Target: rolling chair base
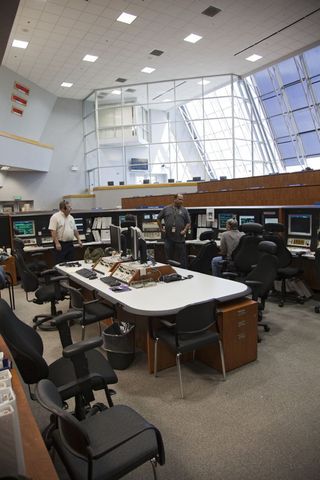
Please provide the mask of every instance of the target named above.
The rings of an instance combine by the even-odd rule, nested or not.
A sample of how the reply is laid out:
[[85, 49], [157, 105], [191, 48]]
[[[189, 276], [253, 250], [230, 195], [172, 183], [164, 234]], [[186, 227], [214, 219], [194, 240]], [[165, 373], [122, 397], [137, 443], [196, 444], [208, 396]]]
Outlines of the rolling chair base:
[[34, 326], [32, 327], [36, 330], [38, 327], [40, 330], [47, 331], [52, 331], [57, 330], [57, 328], [55, 324], [51, 322], [47, 322], [51, 319], [55, 318], [51, 315], [36, 315], [33, 319]]

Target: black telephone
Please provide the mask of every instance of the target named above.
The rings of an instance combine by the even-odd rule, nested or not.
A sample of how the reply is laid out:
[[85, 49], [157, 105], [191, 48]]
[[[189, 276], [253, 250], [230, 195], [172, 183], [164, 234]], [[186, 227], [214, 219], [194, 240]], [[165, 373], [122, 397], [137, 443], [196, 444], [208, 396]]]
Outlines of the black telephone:
[[182, 276], [176, 273], [170, 273], [172, 274], [163, 275], [161, 279], [162, 279], [163, 282], [167, 283], [171, 282], [178, 281], [182, 280]]

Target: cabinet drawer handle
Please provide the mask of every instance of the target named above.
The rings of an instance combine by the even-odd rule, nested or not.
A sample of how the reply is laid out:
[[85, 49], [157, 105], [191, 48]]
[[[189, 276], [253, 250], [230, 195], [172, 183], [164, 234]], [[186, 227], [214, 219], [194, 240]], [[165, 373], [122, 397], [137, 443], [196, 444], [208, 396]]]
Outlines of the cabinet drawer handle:
[[243, 320], [238, 321], [238, 327], [241, 327], [246, 326], [247, 322], [245, 319]]
[[246, 336], [243, 332], [242, 334], [238, 334], [238, 336], [237, 334], [238, 340], [243, 340], [247, 337]]
[[242, 316], [247, 314], [247, 310], [245, 309], [241, 309], [237, 311], [237, 316]]

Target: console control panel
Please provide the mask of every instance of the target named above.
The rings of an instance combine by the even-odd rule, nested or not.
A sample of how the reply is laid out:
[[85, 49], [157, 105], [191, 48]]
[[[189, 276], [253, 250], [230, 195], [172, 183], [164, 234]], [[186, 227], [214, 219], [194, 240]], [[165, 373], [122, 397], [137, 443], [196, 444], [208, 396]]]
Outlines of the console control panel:
[[291, 237], [293, 238], [288, 238], [287, 242], [287, 246], [290, 247], [294, 247], [305, 248], [310, 249], [311, 243], [311, 239], [297, 238], [295, 238]]

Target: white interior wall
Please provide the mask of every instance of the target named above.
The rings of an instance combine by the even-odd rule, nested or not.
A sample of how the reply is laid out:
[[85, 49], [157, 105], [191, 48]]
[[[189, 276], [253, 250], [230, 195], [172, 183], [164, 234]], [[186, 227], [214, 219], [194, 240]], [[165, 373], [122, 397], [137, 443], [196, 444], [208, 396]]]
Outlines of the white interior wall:
[[[57, 207], [59, 201], [65, 194], [82, 193], [86, 190], [83, 148], [82, 101], [58, 98], [33, 84], [31, 89], [32, 99], [27, 115], [20, 118], [10, 113], [8, 102], [11, 97], [11, 91], [14, 81], [19, 81], [29, 87], [30, 83], [4, 67], [0, 67], [0, 104], [6, 107], [0, 109], [0, 129], [11, 133], [54, 146], [53, 155], [48, 173], [12, 171], [3, 172], [3, 186], [0, 190], [0, 200], [11, 200], [16, 196], [20, 196], [26, 200], [33, 200], [35, 210], [50, 210]], [[71, 166], [75, 166], [79, 170], [71, 172]], [[35, 104], [35, 109], [30, 107]]]

